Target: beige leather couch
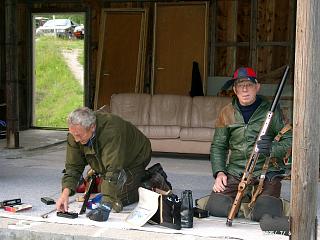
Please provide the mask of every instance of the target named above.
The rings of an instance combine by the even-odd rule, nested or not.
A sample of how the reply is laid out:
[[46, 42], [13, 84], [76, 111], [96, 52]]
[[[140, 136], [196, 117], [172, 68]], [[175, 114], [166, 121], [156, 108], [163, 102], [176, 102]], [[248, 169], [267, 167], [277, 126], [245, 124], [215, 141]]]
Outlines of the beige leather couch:
[[152, 146], [153, 152], [193, 153], [198, 154], [210, 154], [210, 147], [214, 132], [215, 121], [222, 107], [230, 102], [231, 98], [227, 97], [207, 96], [192, 97], [186, 96], [161, 94], [157, 95], [141, 94], [130, 93], [126, 94], [112, 94], [110, 105], [110, 111], [115, 114], [131, 122], [136, 126], [150, 139]]

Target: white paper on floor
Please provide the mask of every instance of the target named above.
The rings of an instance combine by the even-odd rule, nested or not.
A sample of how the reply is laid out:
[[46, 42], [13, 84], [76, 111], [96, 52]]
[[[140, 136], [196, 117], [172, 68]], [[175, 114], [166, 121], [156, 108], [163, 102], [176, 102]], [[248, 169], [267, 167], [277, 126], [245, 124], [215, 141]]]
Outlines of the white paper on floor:
[[[107, 222], [98, 222], [88, 219], [85, 214], [81, 215], [75, 219], [70, 219], [57, 216], [55, 212], [49, 214], [47, 218], [31, 216], [26, 215], [24, 212], [12, 213], [0, 210], [0, 217], [19, 219], [23, 221], [28, 220], [34, 222], [46, 222], [64, 224], [79, 225], [96, 226], [105, 229], [121, 229], [146, 231], [164, 233], [171, 233], [207, 237], [219, 239], [257, 240], [255, 239], [264, 240], [287, 240], [289, 237], [282, 235], [269, 234], [261, 230], [258, 223], [249, 221], [245, 219], [234, 219], [232, 228], [225, 225], [226, 219], [213, 217], [201, 219], [194, 218], [194, 223], [193, 228], [187, 229], [186, 227], [179, 230], [170, 229], [162, 226], [146, 224], [142, 227], [138, 227], [131, 225], [125, 221], [126, 218], [136, 205], [134, 204], [124, 208], [124, 211], [120, 213], [111, 213]], [[74, 212], [79, 212], [82, 203], [75, 202], [69, 205], [69, 211]]]

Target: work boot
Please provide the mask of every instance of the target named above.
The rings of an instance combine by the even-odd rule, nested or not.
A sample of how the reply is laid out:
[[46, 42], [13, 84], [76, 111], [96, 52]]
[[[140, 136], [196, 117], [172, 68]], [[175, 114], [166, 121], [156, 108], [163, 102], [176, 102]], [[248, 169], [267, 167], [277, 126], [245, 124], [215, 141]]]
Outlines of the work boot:
[[205, 210], [209, 211], [210, 215], [217, 217], [227, 217], [232, 206], [233, 202], [233, 198], [229, 196], [219, 193], [212, 192], [205, 207]]
[[159, 173], [163, 178], [166, 183], [166, 185], [168, 185], [170, 190], [172, 190], [172, 186], [170, 182], [167, 179], [167, 175], [163, 169], [160, 163], [157, 163], [155, 164], [146, 170], [146, 175], [147, 179], [150, 178], [152, 178], [154, 174]]
[[154, 174], [156, 172], [160, 173], [165, 179], [167, 179], [167, 175], [164, 171], [160, 163], [157, 163], [155, 164], [149, 168], [147, 170], [147, 174], [151, 175], [150, 176]]
[[252, 211], [251, 219], [254, 221], [260, 221], [261, 217], [266, 214], [270, 215], [272, 217], [282, 217], [283, 215], [283, 205], [281, 199], [271, 196], [266, 195], [262, 195], [257, 198], [255, 205]]
[[151, 190], [156, 188], [168, 192], [166, 191], [172, 190], [171, 184], [165, 179], [164, 178], [160, 173], [156, 172], [150, 177], [150, 178], [143, 181], [142, 183], [142, 187], [146, 188]]

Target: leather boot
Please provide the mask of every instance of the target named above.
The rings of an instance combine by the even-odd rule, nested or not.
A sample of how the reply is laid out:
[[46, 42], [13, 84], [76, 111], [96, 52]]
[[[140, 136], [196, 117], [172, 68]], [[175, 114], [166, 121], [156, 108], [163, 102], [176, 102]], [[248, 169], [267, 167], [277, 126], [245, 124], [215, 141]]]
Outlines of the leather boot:
[[172, 190], [172, 186], [170, 182], [167, 179], [167, 175], [163, 169], [160, 163], [157, 163], [155, 164], [146, 170], [146, 173], [147, 177], [152, 177], [155, 173], [159, 173], [164, 179], [165, 180], [167, 185], [169, 186], [170, 190]]
[[160, 173], [156, 172], [150, 177], [150, 178], [143, 181], [142, 183], [142, 187], [146, 188], [150, 190], [155, 189], [155, 188], [160, 189], [166, 192], [170, 190], [172, 190], [171, 185], [172, 184], [168, 184], [168, 183]]
[[266, 214], [267, 214], [273, 217], [279, 217], [283, 216], [283, 205], [281, 199], [272, 196], [264, 195], [260, 195], [257, 199], [254, 207], [252, 211], [251, 219], [254, 221], [260, 221], [261, 217]]
[[212, 192], [209, 198], [206, 207], [205, 205], [205, 210], [208, 210], [210, 214], [211, 215], [217, 217], [227, 217], [233, 203], [233, 198], [232, 198], [229, 196], [218, 193]]
[[164, 171], [160, 163], [157, 163], [155, 164], [149, 168], [147, 169], [147, 173], [150, 175], [154, 174], [156, 172], [160, 173], [164, 178], [167, 178], [167, 174]]

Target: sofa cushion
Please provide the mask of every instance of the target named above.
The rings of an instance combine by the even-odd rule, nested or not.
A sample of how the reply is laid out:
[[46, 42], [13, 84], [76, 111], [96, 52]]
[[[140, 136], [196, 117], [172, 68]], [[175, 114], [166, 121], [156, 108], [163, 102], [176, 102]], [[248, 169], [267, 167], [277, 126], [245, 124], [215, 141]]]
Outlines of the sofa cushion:
[[180, 136], [181, 140], [186, 141], [212, 141], [214, 132], [214, 128], [205, 128], [207, 127], [199, 128], [195, 127], [191, 127], [189, 128], [182, 128], [180, 132]]
[[191, 127], [195, 127], [199, 128], [206, 127], [213, 128], [215, 125], [216, 118], [217, 118], [222, 108], [226, 105], [231, 102], [232, 98], [230, 97], [207, 96], [206, 96], [200, 96], [196, 97], [193, 97], [192, 107], [191, 120]]
[[111, 96], [110, 107], [112, 113], [119, 116], [128, 121], [129, 121], [135, 125], [149, 125], [149, 116], [151, 97], [149, 94], [124, 93], [119, 94], [114, 94]]
[[172, 95], [161, 94], [157, 95], [153, 95], [151, 100], [150, 113], [150, 124], [155, 126], [159, 125], [174, 126], [181, 126], [186, 127], [190, 126], [191, 106], [192, 102], [192, 98], [188, 96]]
[[172, 139], [179, 138], [180, 134], [180, 126], [137, 126], [139, 130], [145, 134], [148, 138], [167, 139]]

